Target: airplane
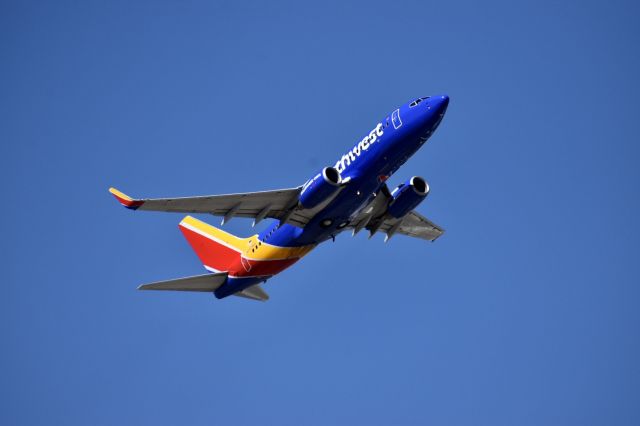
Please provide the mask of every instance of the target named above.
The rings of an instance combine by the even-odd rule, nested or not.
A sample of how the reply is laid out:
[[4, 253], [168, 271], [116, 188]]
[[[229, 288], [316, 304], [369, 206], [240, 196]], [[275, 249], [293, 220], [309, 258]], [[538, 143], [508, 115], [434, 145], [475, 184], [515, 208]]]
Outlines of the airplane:
[[141, 285], [138, 289], [212, 292], [218, 300], [232, 295], [263, 301], [270, 298], [260, 285], [298, 261], [320, 244], [349, 229], [355, 235], [366, 228], [370, 238], [378, 232], [386, 233], [385, 242], [397, 233], [434, 242], [445, 230], [413, 210], [429, 195], [429, 185], [422, 177], [413, 176], [390, 192], [386, 182], [432, 135], [439, 125], [448, 107], [449, 99], [447, 95], [418, 98], [397, 108], [383, 119], [332, 166], [324, 167], [303, 185], [294, 188], [260, 192], [175, 198], [134, 199], [113, 188], [108, 189], [124, 207], [133, 210], [191, 213], [204, 213], [222, 217], [222, 226], [234, 217], [253, 218], [253, 227], [266, 218], [274, 219], [264, 231], [246, 238], [235, 236], [191, 216], [186, 216], [179, 224], [180, 229], [208, 272], [201, 275]]

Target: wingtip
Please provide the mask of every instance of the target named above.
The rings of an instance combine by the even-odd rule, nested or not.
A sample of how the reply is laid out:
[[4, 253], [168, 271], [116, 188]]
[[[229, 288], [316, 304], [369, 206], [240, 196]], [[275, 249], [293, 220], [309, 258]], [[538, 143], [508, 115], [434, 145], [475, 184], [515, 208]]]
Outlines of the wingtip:
[[109, 191], [117, 200], [120, 204], [129, 209], [135, 210], [141, 206], [145, 201], [134, 199], [113, 187], [109, 187]]

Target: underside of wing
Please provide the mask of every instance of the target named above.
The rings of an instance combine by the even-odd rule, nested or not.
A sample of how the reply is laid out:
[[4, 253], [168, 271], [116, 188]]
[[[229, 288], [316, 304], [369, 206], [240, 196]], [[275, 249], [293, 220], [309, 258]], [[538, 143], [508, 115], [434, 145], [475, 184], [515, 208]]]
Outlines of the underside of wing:
[[370, 237], [379, 231], [386, 234], [385, 242], [396, 233], [431, 241], [434, 241], [444, 233], [443, 229], [415, 211], [410, 212], [401, 218], [396, 218], [387, 214], [387, 209], [391, 198], [390, 193], [386, 185], [383, 185], [380, 190], [370, 202], [352, 221], [350, 226], [353, 230], [354, 235], [362, 229], [367, 229], [370, 233]]
[[274, 218], [298, 226], [304, 226], [313, 215], [297, 207], [301, 187], [295, 188], [257, 192], [220, 195], [149, 199], [134, 199], [112, 187], [110, 191], [121, 204], [127, 208], [134, 210], [191, 213], [206, 213], [223, 217], [223, 223], [234, 217], [254, 218], [256, 223], [265, 218]]
[[379, 230], [387, 234], [387, 239], [396, 233], [405, 235], [430, 241], [434, 241], [444, 233], [444, 229], [443, 229], [415, 211], [412, 211], [402, 218], [401, 219], [389, 218], [383, 221], [379, 228]]
[[272, 218], [299, 227], [303, 227], [320, 211], [337, 196], [341, 189], [313, 208], [304, 208], [299, 202], [302, 187], [285, 189], [246, 193], [219, 195], [148, 199], [135, 199], [114, 188], [108, 189], [111, 193], [124, 207], [134, 210], [191, 213], [205, 213], [223, 217], [222, 224], [234, 217], [254, 218], [254, 225], [266, 218]]

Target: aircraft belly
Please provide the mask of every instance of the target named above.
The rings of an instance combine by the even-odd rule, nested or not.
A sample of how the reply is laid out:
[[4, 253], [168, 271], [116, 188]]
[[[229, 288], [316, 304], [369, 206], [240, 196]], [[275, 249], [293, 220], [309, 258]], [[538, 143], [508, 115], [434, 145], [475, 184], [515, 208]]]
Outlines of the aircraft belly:
[[[350, 218], [365, 205], [369, 199], [371, 194], [375, 193], [379, 188], [381, 184], [377, 178], [377, 174], [374, 174], [375, 178], [362, 181], [355, 180], [350, 183], [348, 187], [344, 190], [324, 209], [317, 214], [305, 227], [302, 232], [295, 240], [295, 244], [301, 245], [319, 243], [329, 239], [343, 231], [346, 227], [338, 228], [339, 225], [349, 222]], [[332, 221], [332, 225], [327, 227], [323, 226], [322, 222], [328, 219]]]
[[269, 260], [253, 260], [244, 258], [228, 272], [230, 276], [238, 277], [261, 276], [265, 276], [274, 275], [282, 271], [297, 262], [301, 258], [297, 257], [296, 258]]

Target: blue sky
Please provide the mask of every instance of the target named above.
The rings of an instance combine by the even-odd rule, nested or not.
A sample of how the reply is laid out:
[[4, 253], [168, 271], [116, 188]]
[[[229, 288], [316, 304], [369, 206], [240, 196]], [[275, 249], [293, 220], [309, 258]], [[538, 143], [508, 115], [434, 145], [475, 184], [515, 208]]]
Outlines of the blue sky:
[[[319, 3], [113, 2], [4, 2], [0, 3], [0, 187], [3, 193], [0, 319], [0, 424], [267, 424], [630, 425], [640, 423], [640, 316], [638, 119], [640, 91], [639, 10], [635, 2], [323, 2]], [[392, 178], [392, 186], [415, 174], [427, 178], [432, 195], [417, 209], [448, 230], [434, 245], [399, 236], [389, 241], [341, 235], [265, 286], [272, 299], [263, 304], [237, 298], [219, 301], [205, 294], [149, 294], [134, 290], [141, 283], [204, 272], [177, 228], [181, 215], [125, 211], [106, 191], [112, 185], [136, 196], [173, 196], [265, 190], [300, 185], [322, 166], [330, 165], [393, 108], [413, 98], [440, 93], [451, 95], [449, 110], [436, 135]], [[238, 218], [225, 228], [240, 235], [251, 234], [250, 222]]]

